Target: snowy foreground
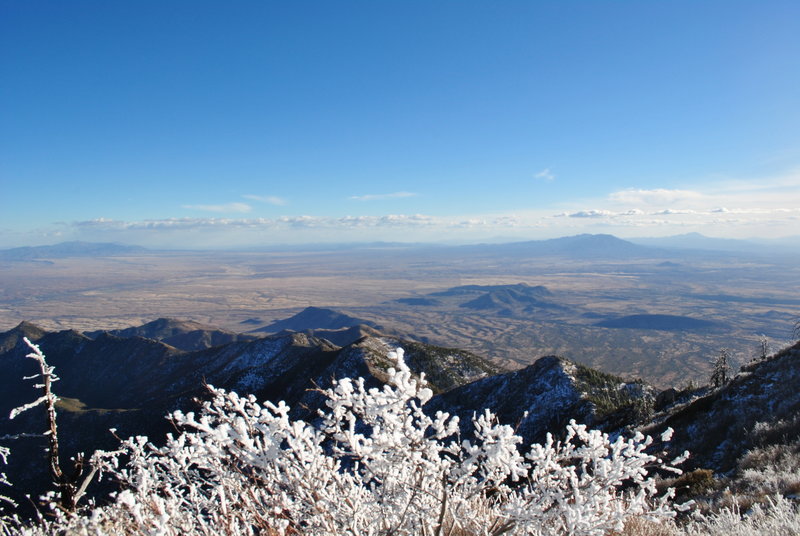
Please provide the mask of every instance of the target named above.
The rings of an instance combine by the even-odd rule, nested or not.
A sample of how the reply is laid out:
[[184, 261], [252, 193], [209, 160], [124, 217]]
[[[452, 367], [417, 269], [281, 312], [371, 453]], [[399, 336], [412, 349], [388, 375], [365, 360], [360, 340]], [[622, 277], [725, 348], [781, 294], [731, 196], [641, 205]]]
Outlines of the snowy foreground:
[[[199, 413], [176, 413], [170, 417], [183, 433], [157, 448], [142, 436], [123, 441], [118, 452], [96, 452], [91, 461], [103, 477], [119, 481], [122, 490], [100, 505], [88, 504], [71, 511], [60, 507], [57, 492], [50, 496], [51, 512], [36, 521], [22, 522], [10, 513], [0, 519], [0, 534], [110, 534], [425, 535], [599, 535], [610, 534], [675, 535], [769, 535], [800, 534], [800, 513], [797, 506], [779, 496], [741, 516], [735, 508], [705, 517], [686, 512], [678, 523], [676, 515], [692, 507], [673, 503], [673, 491], [657, 492], [655, 471], [678, 473], [682, 459], [664, 461], [645, 451], [652, 441], [643, 435], [615, 439], [572, 422], [563, 441], [552, 440], [525, 448], [511, 426], [499, 424], [488, 410], [474, 417], [475, 437], [468, 441], [459, 439], [457, 418], [441, 413], [429, 417], [421, 410], [432, 394], [423, 380], [414, 379], [398, 349], [388, 383], [381, 389], [366, 389], [363, 379], [343, 379], [325, 392], [328, 407], [314, 424], [290, 420], [286, 404], [258, 403], [255, 398], [212, 388], [212, 396]], [[661, 438], [669, 441], [669, 429]]]

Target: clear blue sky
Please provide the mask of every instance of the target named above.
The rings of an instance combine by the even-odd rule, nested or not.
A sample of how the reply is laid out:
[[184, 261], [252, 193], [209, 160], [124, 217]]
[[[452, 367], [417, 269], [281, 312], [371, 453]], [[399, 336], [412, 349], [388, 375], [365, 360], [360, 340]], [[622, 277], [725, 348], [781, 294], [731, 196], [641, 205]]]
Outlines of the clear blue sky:
[[609, 232], [622, 236], [657, 236], [699, 231], [712, 236], [773, 237], [800, 233], [800, 1], [553, 1], [549, 2], [389, 1], [206, 2], [202, 1], [46, 1], [0, 0], [0, 248], [76, 239], [125, 242], [152, 246], [215, 247], [341, 240], [476, 240], [543, 238], [583, 232]]

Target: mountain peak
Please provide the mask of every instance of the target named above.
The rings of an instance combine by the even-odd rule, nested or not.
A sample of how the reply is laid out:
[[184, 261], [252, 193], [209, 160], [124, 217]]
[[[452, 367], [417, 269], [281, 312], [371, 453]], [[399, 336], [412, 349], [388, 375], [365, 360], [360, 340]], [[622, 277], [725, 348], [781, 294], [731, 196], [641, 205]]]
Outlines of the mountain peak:
[[17, 326], [6, 332], [0, 334], [0, 353], [6, 352], [14, 348], [21, 343], [24, 336], [34, 343], [48, 333], [38, 326], [28, 321], [22, 321]]
[[44, 329], [33, 323], [25, 320], [24, 320], [11, 330], [16, 331], [25, 334], [29, 339], [32, 338], [28, 335], [32, 335], [38, 338], [38, 337], [45, 333]]

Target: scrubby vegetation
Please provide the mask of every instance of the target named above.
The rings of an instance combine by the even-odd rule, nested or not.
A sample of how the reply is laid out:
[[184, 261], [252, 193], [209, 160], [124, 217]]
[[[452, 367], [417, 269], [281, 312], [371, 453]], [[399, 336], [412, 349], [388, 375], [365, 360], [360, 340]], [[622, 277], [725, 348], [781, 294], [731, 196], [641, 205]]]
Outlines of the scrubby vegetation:
[[[572, 421], [562, 442], [552, 439], [525, 448], [511, 427], [498, 423], [489, 410], [473, 418], [475, 436], [467, 440], [458, 435], [458, 419], [441, 412], [428, 416], [422, 409], [433, 394], [422, 379], [415, 378], [398, 349], [383, 388], [368, 388], [363, 379], [341, 379], [323, 392], [329, 401], [315, 425], [289, 419], [289, 407], [210, 387], [211, 397], [198, 413], [175, 413], [169, 417], [181, 432], [159, 447], [144, 437], [128, 438], [115, 453], [96, 452], [86, 464], [117, 482], [119, 489], [104, 501], [77, 504], [80, 494], [65, 502], [63, 486], [44, 498], [45, 512], [38, 520], [24, 521], [11, 514], [0, 516], [0, 534], [145, 534], [390, 535], [642, 535], [646, 536], [800, 534], [799, 505], [785, 498], [798, 483], [785, 477], [800, 466], [795, 441], [797, 421], [755, 426], [753, 434], [764, 437], [786, 431], [785, 448], [766, 446], [755, 449], [742, 460], [739, 470], [750, 487], [720, 492], [691, 513], [675, 499], [675, 486], [686, 498], [718, 490], [721, 481], [708, 470], [682, 474], [676, 467], [685, 457], [666, 462], [650, 451], [652, 440], [641, 434], [613, 438]], [[22, 410], [40, 403], [54, 409], [56, 400], [44, 396]], [[669, 443], [671, 430], [661, 434], [660, 443]], [[738, 491], [749, 503], [733, 498]], [[42, 355], [32, 343], [33, 357]], [[660, 480], [671, 472], [676, 480]]]
[[654, 398], [644, 383], [639, 380], [631, 382], [625, 382], [620, 377], [590, 368], [580, 364], [575, 364], [575, 379], [581, 390], [586, 393], [588, 400], [594, 405], [598, 419], [604, 419], [615, 413], [625, 412], [631, 421], [635, 423], [642, 423], [653, 414]]

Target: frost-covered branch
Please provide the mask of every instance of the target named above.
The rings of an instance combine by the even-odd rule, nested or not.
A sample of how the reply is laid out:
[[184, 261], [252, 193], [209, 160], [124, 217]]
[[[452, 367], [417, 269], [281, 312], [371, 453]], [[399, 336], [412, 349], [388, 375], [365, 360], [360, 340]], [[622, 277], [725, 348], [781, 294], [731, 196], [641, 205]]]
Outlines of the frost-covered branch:
[[13, 409], [8, 418], [13, 419], [23, 412], [41, 405], [45, 406], [47, 414], [48, 427], [45, 434], [48, 438], [49, 469], [54, 482], [61, 488], [64, 478], [59, 459], [59, 448], [56, 417], [56, 404], [58, 397], [53, 393], [51, 385], [60, 379], [54, 373], [55, 368], [47, 364], [45, 356], [38, 346], [25, 337], [24, 341], [32, 351], [25, 356], [38, 362], [40, 374], [25, 378], [30, 379], [41, 378], [41, 383], [34, 384], [36, 388], [42, 389], [42, 396], [32, 402]]
[[41, 383], [36, 383], [34, 387], [42, 390], [42, 395], [36, 400], [13, 409], [10, 413], [9, 418], [14, 419], [21, 413], [41, 405], [45, 406], [47, 417], [47, 430], [42, 434], [48, 438], [48, 458], [50, 475], [58, 490], [60, 507], [70, 512], [75, 510], [80, 499], [84, 496], [87, 487], [100, 469], [107, 464], [102, 461], [107, 454], [99, 451], [93, 455], [89, 465], [89, 472], [85, 474], [85, 463], [83, 453], [78, 454], [74, 460], [74, 469], [72, 475], [66, 475], [62, 469], [60, 461], [56, 405], [59, 399], [52, 389], [52, 384], [60, 379], [54, 372], [55, 368], [47, 363], [45, 356], [38, 345], [33, 343], [25, 336], [24, 341], [32, 351], [25, 356], [38, 362], [40, 373], [24, 379], [34, 379], [41, 378]]
[[[388, 370], [388, 383], [380, 388], [367, 388], [364, 379], [341, 379], [325, 392], [328, 407], [320, 412], [320, 426], [288, 419], [289, 407], [209, 387], [212, 396], [197, 413], [173, 413], [172, 420], [185, 432], [167, 438], [165, 446], [155, 446], [142, 436], [123, 441], [122, 450], [129, 461], [123, 468], [107, 467], [123, 485], [110, 504], [81, 516], [59, 516], [49, 529], [108, 534], [128, 532], [162, 534], [377, 535], [548, 535], [597, 536], [621, 528], [632, 515], [661, 520], [674, 517], [670, 493], [659, 497], [648, 468], [669, 466], [646, 452], [651, 440], [642, 436], [611, 441], [608, 436], [572, 422], [563, 441], [549, 440], [520, 452], [522, 439], [487, 410], [473, 418], [475, 433], [470, 441], [458, 436], [458, 419], [443, 412], [428, 416], [422, 409], [432, 395], [423, 378], [414, 378], [398, 349], [395, 368]], [[106, 456], [109, 464], [116, 463], [118, 452]]]
[[[0, 492], [0, 535], [4, 536], [12, 534], [14, 530], [19, 524], [18, 518], [14, 515], [5, 514], [3, 511], [4, 506], [15, 508], [18, 505], [11, 499]], [[7, 462], [7, 458], [10, 453], [8, 448], [0, 446], [0, 460], [4, 466]], [[5, 473], [0, 472], [0, 486], [9, 486], [11, 485], [7, 479]]]

